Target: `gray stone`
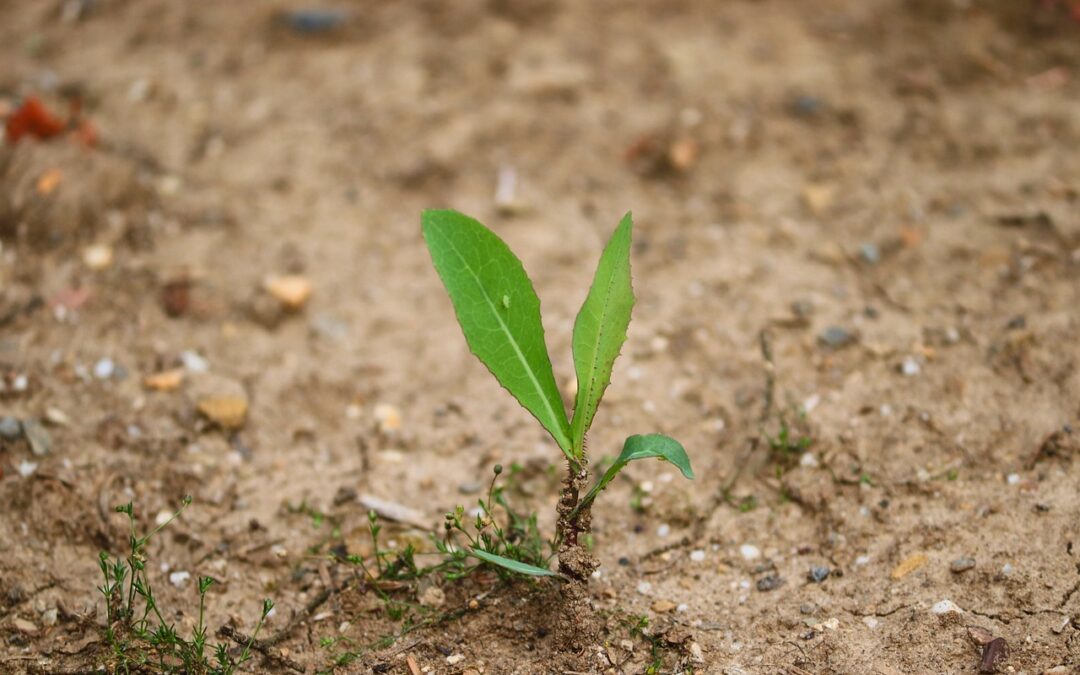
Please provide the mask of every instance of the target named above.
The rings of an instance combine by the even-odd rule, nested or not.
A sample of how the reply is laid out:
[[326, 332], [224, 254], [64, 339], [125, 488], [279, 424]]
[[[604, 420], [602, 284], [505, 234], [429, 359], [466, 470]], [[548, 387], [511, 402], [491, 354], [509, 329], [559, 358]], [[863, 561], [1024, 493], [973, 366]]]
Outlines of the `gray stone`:
[[43, 456], [49, 453], [52, 441], [50, 435], [38, 420], [30, 418], [23, 421], [22, 426], [23, 433], [28, 441], [32, 454], [36, 456]]
[[17, 418], [10, 416], [6, 416], [0, 419], [0, 439], [11, 442], [19, 439], [22, 435], [22, 426]]

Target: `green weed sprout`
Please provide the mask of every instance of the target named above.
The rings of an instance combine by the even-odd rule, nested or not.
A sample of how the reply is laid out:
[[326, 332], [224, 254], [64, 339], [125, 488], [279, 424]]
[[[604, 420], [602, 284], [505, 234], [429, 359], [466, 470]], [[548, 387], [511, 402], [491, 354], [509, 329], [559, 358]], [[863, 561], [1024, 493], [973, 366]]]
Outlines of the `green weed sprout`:
[[[617, 460], [588, 491], [586, 436], [611, 377], [613, 365], [626, 338], [634, 300], [630, 266], [632, 214], [626, 213], [602, 253], [592, 284], [575, 322], [572, 339], [573, 357], [578, 384], [572, 417], [567, 415], [552, 369], [541, 320], [539, 300], [520, 260], [496, 234], [474, 219], [452, 210], [427, 210], [422, 215], [422, 233], [435, 268], [448, 293], [468, 346], [499, 382], [544, 427], [564, 454], [568, 467], [558, 508], [559, 573], [568, 580], [584, 583], [598, 564], [583, 545], [591, 527], [591, 503], [629, 462], [653, 457], [673, 463], [687, 479], [694, 476], [685, 449], [674, 439], [658, 434], [629, 436]], [[549, 570], [473, 547], [470, 553], [480, 560], [523, 574], [538, 576], [552, 575]]]
[[104, 581], [98, 590], [104, 598], [106, 613], [105, 637], [111, 652], [110, 658], [113, 673], [187, 673], [201, 675], [233, 675], [250, 657], [250, 649], [274, 605], [270, 599], [263, 600], [261, 616], [249, 640], [237, 658], [232, 657], [224, 643], [218, 643], [213, 650], [216, 663], [211, 663], [206, 653], [205, 597], [209, 589], [216, 581], [209, 576], [199, 576], [197, 586], [199, 599], [198, 620], [189, 639], [182, 636], [162, 612], [147, 574], [148, 560], [147, 546], [152, 538], [182, 514], [192, 501], [191, 496], [185, 496], [177, 510], [153, 530], [142, 536], [137, 536], [135, 513], [132, 501], [114, 508], [128, 517], [130, 531], [129, 538], [130, 551], [125, 558], [111, 556], [105, 551], [99, 552], [98, 561]]

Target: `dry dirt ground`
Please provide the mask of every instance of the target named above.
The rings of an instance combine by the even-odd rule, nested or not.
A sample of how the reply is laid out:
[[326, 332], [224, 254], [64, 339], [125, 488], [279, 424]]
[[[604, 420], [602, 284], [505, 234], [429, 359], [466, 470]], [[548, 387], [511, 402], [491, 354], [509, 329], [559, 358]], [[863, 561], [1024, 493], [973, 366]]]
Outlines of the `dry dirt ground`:
[[[987, 635], [1008, 642], [1000, 673], [1080, 673], [1080, 258], [1080, 30], [1066, 2], [913, 1], [577, 2], [567, 0], [335, 3], [337, 26], [299, 30], [285, 18], [302, 2], [126, 0], [5, 2], [0, 10], [0, 107], [6, 116], [30, 93], [61, 113], [75, 96], [100, 139], [89, 149], [67, 136], [0, 147], [0, 413], [20, 421], [0, 444], [0, 671], [75, 672], [113, 663], [103, 643], [97, 552], [124, 553], [125, 521], [111, 507], [133, 500], [142, 529], [190, 493], [194, 504], [150, 544], [150, 572], [168, 619], [188, 631], [197, 609], [194, 576], [217, 577], [206, 604], [210, 625], [250, 633], [264, 596], [278, 603], [262, 634], [276, 639], [246, 665], [252, 672], [327, 672], [344, 653], [342, 672], [521, 673], [590, 672], [823, 673], [977, 673]], [[558, 653], [551, 638], [557, 597], [548, 585], [500, 584], [490, 572], [456, 583], [434, 578], [390, 592], [407, 610], [400, 617], [329, 552], [368, 553], [367, 512], [372, 496], [412, 510], [384, 526], [383, 543], [423, 542], [455, 504], [472, 506], [494, 463], [517, 464], [508, 493], [550, 536], [560, 469], [557, 449], [469, 355], [419, 235], [419, 212], [452, 206], [486, 221], [518, 251], [538, 288], [558, 380], [571, 384], [570, 328], [604, 240], [626, 209], [635, 212], [635, 322], [589, 445], [596, 458], [615, 454], [624, 435], [661, 430], [686, 444], [699, 477], [687, 483], [659, 464], [632, 465], [595, 507], [595, 550], [603, 564], [590, 589], [606, 634], [580, 653]], [[315, 290], [301, 311], [286, 314], [262, 286], [268, 275], [303, 276]], [[215, 394], [249, 410], [239, 429], [223, 432], [196, 408]], [[147, 388], [144, 377], [179, 367], [179, 387]], [[499, 173], [518, 179], [513, 200], [493, 199]]]

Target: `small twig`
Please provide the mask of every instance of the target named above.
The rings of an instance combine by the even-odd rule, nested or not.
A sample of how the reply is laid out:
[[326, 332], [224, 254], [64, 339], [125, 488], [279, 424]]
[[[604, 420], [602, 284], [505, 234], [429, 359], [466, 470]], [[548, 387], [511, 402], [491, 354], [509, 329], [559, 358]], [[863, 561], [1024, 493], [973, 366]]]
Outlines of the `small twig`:
[[651, 550], [642, 555], [639, 559], [639, 561], [644, 561], [673, 550], [690, 546], [692, 542], [689, 537], [684, 537], [678, 541], [669, 543]]
[[217, 635], [231, 640], [237, 644], [245, 647], [249, 645], [253, 649], [269, 659], [285, 666], [296, 672], [305, 673], [304, 667], [291, 659], [272, 649], [273, 645], [271, 639], [263, 640], [257, 640], [227, 625], [224, 625], [217, 630]]

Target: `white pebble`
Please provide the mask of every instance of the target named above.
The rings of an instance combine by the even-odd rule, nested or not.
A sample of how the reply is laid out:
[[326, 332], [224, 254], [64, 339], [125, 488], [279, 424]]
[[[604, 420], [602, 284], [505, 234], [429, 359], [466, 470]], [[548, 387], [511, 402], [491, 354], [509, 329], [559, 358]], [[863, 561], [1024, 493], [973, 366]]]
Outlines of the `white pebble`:
[[663, 538], [664, 538], [670, 535], [671, 529], [668, 524], [661, 524], [657, 530], [657, 536]]
[[815, 393], [807, 398], [803, 403], [803, 411], [808, 414], [812, 412], [821, 402], [821, 396]]
[[815, 455], [810, 452], [806, 452], [800, 457], [799, 465], [805, 468], [816, 468], [819, 466], [819, 462]]
[[706, 554], [704, 550], [695, 550], [690, 553], [690, 560], [696, 562], [701, 562], [705, 560]]
[[180, 359], [185, 369], [192, 373], [206, 373], [209, 369], [209, 364], [204, 358], [194, 351], [190, 350], [186, 350], [180, 354]]
[[27, 390], [28, 386], [28, 377], [24, 374], [19, 374], [13, 379], [12, 386], [13, 391], [18, 392], [23, 392]]
[[652, 587], [651, 583], [647, 581], [640, 581], [637, 586], [636, 589], [639, 594], [646, 595], [650, 594]]
[[874, 617], [868, 616], [863, 618], [863, 622], [868, 628], [872, 630], [876, 629], [879, 624], [879, 620]]
[[746, 560], [756, 560], [761, 556], [761, 552], [759, 548], [751, 544], [742, 544], [739, 550], [742, 557]]
[[1015, 485], [1019, 483], [1021, 479], [1020, 474], [1013, 473], [1008, 475], [1006, 480], [1009, 485]]
[[184, 587], [191, 578], [191, 574], [186, 571], [178, 571], [169, 574], [169, 582], [178, 588]]
[[23, 477], [30, 477], [36, 470], [39, 464], [23, 460], [18, 466], [18, 473]]
[[964, 611], [951, 600], [945, 599], [933, 605], [931, 609], [931, 612], [937, 615], [944, 615], [950, 613], [961, 613]]
[[96, 378], [104, 380], [109, 378], [114, 374], [115, 368], [115, 364], [111, 359], [106, 357], [99, 360], [94, 366], [93, 373]]
[[452, 666], [460, 663], [465, 660], [465, 655], [458, 653], [460, 654], [453, 654], [446, 657], [446, 663]]
[[870, 556], [866, 555], [862, 555], [855, 558], [854, 564], [858, 566], [863, 566], [869, 564], [871, 560]]
[[904, 375], [910, 377], [918, 375], [921, 371], [921, 367], [917, 360], [909, 356], [904, 359], [901, 366], [901, 370]]
[[689, 605], [685, 603], [681, 603], [676, 606], [676, 613], [686, 613], [689, 609]]

